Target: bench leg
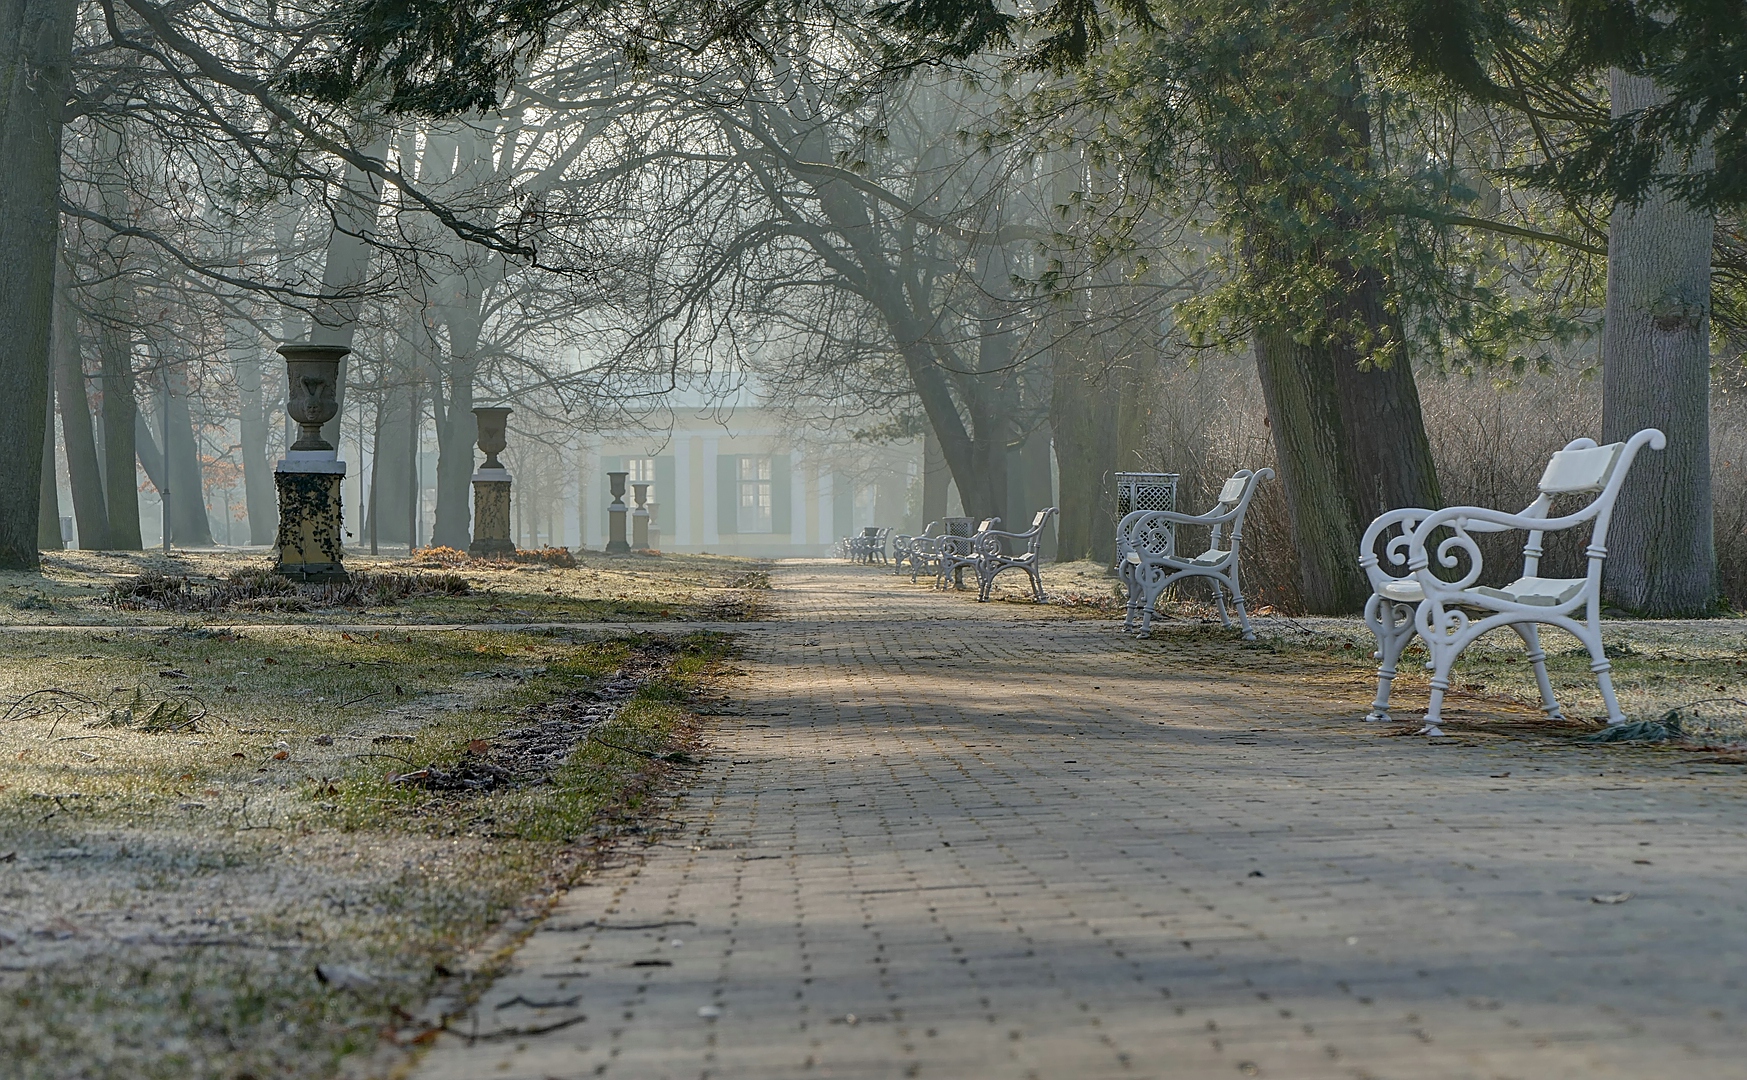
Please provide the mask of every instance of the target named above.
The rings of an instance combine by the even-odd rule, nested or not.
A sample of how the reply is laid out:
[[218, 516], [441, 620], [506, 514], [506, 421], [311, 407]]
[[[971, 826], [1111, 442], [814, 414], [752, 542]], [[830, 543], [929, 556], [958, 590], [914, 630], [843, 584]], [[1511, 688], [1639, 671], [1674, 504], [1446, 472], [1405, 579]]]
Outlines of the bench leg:
[[1125, 619], [1123, 628], [1125, 632], [1133, 632], [1138, 614], [1138, 607], [1137, 598], [1141, 595], [1130, 564], [1124, 562], [1119, 564], [1119, 574], [1127, 590]]
[[1562, 712], [1554, 694], [1545, 665], [1545, 654], [1539, 642], [1537, 626], [1533, 623], [1513, 624], [1513, 628], [1523, 640], [1527, 648], [1527, 657], [1533, 666], [1543, 702], [1543, 709], [1550, 719], [1563, 719]]
[[1045, 602], [1045, 597], [1041, 583], [1040, 570], [1034, 565], [1026, 567], [1031, 578], [1035, 601], [1040, 604]]
[[1226, 629], [1230, 629], [1231, 625], [1223, 588], [1218, 579], [1214, 578], [1212, 580], [1216, 603], [1222, 624]]
[[1238, 613], [1243, 639], [1247, 641], [1255, 641], [1255, 635], [1248, 620], [1246, 603], [1241, 593], [1234, 585], [1232, 592], [1233, 603]]
[[1370, 712], [1364, 719], [1375, 722], [1388, 722], [1392, 720], [1388, 708], [1399, 659], [1415, 633], [1412, 607], [1386, 601], [1374, 593], [1365, 610], [1365, 621], [1376, 638], [1378, 647], [1373, 656], [1380, 661], [1377, 692]]
[[1150, 638], [1151, 625], [1155, 615], [1157, 600], [1162, 593], [1162, 585], [1155, 589], [1146, 579], [1158, 572], [1145, 567], [1137, 572], [1142, 575], [1138, 583], [1138, 588], [1141, 594], [1141, 602], [1140, 606], [1141, 624], [1138, 635], [1142, 638]]
[[1626, 719], [1618, 703], [1611, 679], [1611, 663], [1606, 656], [1598, 629], [1591, 632], [1590, 640], [1585, 641], [1591, 656], [1591, 670], [1595, 675], [1607, 710], [1609, 727], [1626, 723]]

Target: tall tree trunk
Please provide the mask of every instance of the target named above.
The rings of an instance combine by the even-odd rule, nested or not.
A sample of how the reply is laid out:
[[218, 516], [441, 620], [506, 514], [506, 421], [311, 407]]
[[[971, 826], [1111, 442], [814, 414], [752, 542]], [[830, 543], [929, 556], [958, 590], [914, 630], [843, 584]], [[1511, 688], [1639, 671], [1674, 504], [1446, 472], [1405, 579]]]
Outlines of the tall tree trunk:
[[154, 424], [162, 424], [163, 397], [159, 396], [150, 418], [138, 413], [135, 434], [135, 444], [140, 465], [159, 492], [169, 491], [170, 534], [172, 543], [183, 546], [212, 546], [212, 539], [198, 460], [194, 455], [195, 441], [188, 409], [180, 395], [172, 393], [169, 399], [169, 433], [170, 437], [169, 476], [165, 476], [165, 458], [159, 444], [159, 433], [152, 430]]
[[1008, 269], [1004, 250], [990, 246], [977, 255], [979, 298], [977, 316], [978, 334], [975, 375], [960, 375], [956, 381], [972, 425], [972, 466], [985, 490], [978, 516], [1000, 517], [1004, 531], [1014, 529], [1013, 508], [1009, 506], [1009, 456], [1017, 442], [1012, 415], [1013, 343], [1006, 295], [1009, 289]]
[[1294, 541], [1300, 556], [1304, 604], [1311, 613], [1345, 614], [1363, 607], [1369, 588], [1356, 563], [1362, 527], [1341, 417], [1339, 360], [1330, 349], [1299, 345], [1286, 330], [1256, 333], [1254, 349], [1276, 454], [1276, 468], [1285, 492]]
[[[1017, 516], [1012, 528], [1022, 531], [1028, 529], [1035, 513], [1055, 504], [1050, 464], [1050, 436], [1048, 426], [1038, 426], [1032, 430], [1010, 456], [1008, 474], [1010, 482], [1009, 507]], [[1056, 557], [1055, 523], [1051, 521], [1040, 543], [1040, 558], [1049, 562]]]
[[471, 411], [473, 404], [473, 366], [451, 356], [447, 401], [433, 403], [436, 416], [438, 449], [436, 510], [431, 544], [466, 550], [471, 542], [470, 494], [477, 426]]
[[[1357, 612], [1368, 598], [1369, 588], [1357, 564], [1359, 538], [1375, 515], [1398, 506], [1439, 507], [1437, 480], [1400, 322], [1387, 301], [1387, 282], [1375, 266], [1356, 266], [1346, 254], [1303, 243], [1292, 228], [1273, 229], [1260, 214], [1243, 241], [1246, 270], [1258, 284], [1309, 273], [1328, 282], [1324, 296], [1328, 329], [1323, 340], [1301, 341], [1301, 329], [1289, 315], [1257, 328], [1252, 338], [1300, 563], [1304, 604], [1319, 615]], [[1328, 123], [1323, 138], [1328, 159], [1351, 162], [1358, 171], [1370, 169], [1370, 116], [1352, 83], [1328, 94], [1329, 109], [1337, 122]], [[1289, 181], [1284, 185], [1304, 215], [1329, 215], [1327, 192]], [[1377, 209], [1361, 203], [1337, 206], [1332, 213], [1349, 234], [1359, 234]], [[1252, 157], [1243, 170], [1254, 177], [1268, 176], [1268, 168]], [[1355, 343], [1355, 332], [1374, 342], [1368, 359]]]
[[[1659, 616], [1701, 615], [1713, 609], [1717, 593], [1709, 439], [1711, 255], [1715, 214], [1690, 208], [1658, 190], [1637, 207], [1616, 206], [1609, 223], [1608, 266], [1602, 347], [1604, 440], [1621, 442], [1645, 427], [1659, 427], [1668, 437], [1665, 451], [1642, 454], [1623, 485], [1611, 519], [1604, 587], [1608, 600], [1630, 611]], [[1666, 100], [1653, 81], [1615, 70], [1609, 79], [1614, 117]], [[1708, 148], [1692, 156], [1691, 169], [1710, 168], [1715, 155]], [[1662, 167], [1677, 169], [1682, 163], [1671, 154]]]
[[[142, 541], [136, 459], [136, 434], [141, 422], [138, 412], [130, 335], [113, 321], [121, 312], [113, 309], [95, 324], [101, 370], [104, 481], [110, 549], [141, 550]], [[113, 297], [119, 299], [125, 294], [118, 289]]]
[[51, 347], [54, 355], [56, 394], [60, 408], [62, 437], [69, 468], [69, 480], [79, 548], [88, 550], [103, 549], [109, 545], [109, 529], [103, 482], [76, 328], [76, 318], [66, 291], [68, 272], [64, 260], [57, 264], [57, 286]]
[[924, 436], [922, 517], [924, 525], [944, 518], [947, 512], [948, 490], [951, 480], [950, 472], [941, 451], [938, 437], [930, 427]]
[[170, 416], [168, 458], [170, 467], [172, 540], [180, 546], [207, 547], [214, 545], [210, 517], [205, 501], [204, 478], [199, 453], [199, 442], [189, 407], [189, 394], [184, 369], [178, 366], [172, 370], [170, 381]]
[[49, 348], [59, 213], [62, 111], [71, 85], [72, 36], [78, 5], [71, 0], [0, 0], [0, 464], [0, 569], [27, 569], [37, 566], [43, 444], [50, 376]]
[[[333, 208], [334, 226], [330, 234], [324, 266], [322, 297], [313, 307], [310, 343], [352, 347], [362, 300], [361, 294], [369, 278], [375, 230], [381, 203], [380, 180], [349, 164]], [[336, 389], [338, 408], [334, 417], [322, 427], [322, 437], [335, 447], [341, 446], [341, 430], [344, 420], [348, 362], [342, 359]], [[379, 136], [361, 150], [364, 155], [378, 160], [386, 155], [387, 139]]]
[[250, 326], [235, 319], [229, 327], [229, 346], [238, 389], [240, 449], [244, 476], [245, 509], [249, 524], [250, 544], [271, 546], [276, 540], [278, 524], [275, 485], [266, 449], [270, 428], [264, 402], [263, 357], [258, 336]]
[[1107, 496], [1114, 472], [1119, 470], [1118, 386], [1086, 335], [1077, 333], [1059, 338], [1052, 347], [1053, 361], [1050, 425], [1054, 440], [1059, 480], [1058, 500], [1060, 505], [1057, 558], [1062, 561], [1107, 560], [1114, 556], [1114, 526]]
[[51, 384], [47, 395], [45, 423], [43, 433], [41, 472], [39, 480], [38, 525], [38, 550], [62, 550], [65, 545], [60, 528], [60, 524], [53, 416], [54, 410], [54, 396]]
[[[852, 253], [859, 270], [857, 290], [883, 318], [956, 483], [967, 516], [999, 515], [1005, 492], [997, 493], [980, 467], [988, 455], [976, 446], [973, 432], [966, 428], [940, 355], [951, 351], [937, 341], [933, 331], [940, 321], [925, 294], [915, 284], [916, 276], [900, 277], [900, 271], [914, 268], [892, 264], [886, 240], [876, 229], [864, 194], [840, 180], [810, 180], [821, 210]], [[794, 133], [801, 157], [825, 163], [833, 157], [824, 126], [815, 124], [804, 132]], [[846, 253], [815, 234], [803, 236], [831, 265], [845, 263]], [[955, 362], [947, 367], [963, 368]]]
[[[85, 314], [98, 354], [101, 393], [102, 457], [109, 548], [121, 550], [139, 550], [142, 546], [135, 433], [138, 428], [137, 387], [134, 371], [134, 328], [139, 324], [125, 238], [117, 238], [109, 250], [113, 258], [99, 265], [98, 282], [87, 293]], [[98, 130], [96, 159], [103, 165], [95, 183], [105, 215], [116, 221], [129, 220], [132, 212], [127, 189], [120, 177], [127, 175], [127, 147], [121, 132], [104, 126]]]
[[411, 471], [412, 408], [415, 390], [411, 385], [391, 388], [386, 392], [374, 436], [374, 447], [372, 455], [369, 521], [366, 527], [379, 543], [401, 544], [410, 542], [408, 526], [414, 494], [411, 485], [401, 482]]
[[1091, 525], [1096, 503], [1097, 475], [1100, 471], [1092, 449], [1094, 425], [1090, 421], [1085, 379], [1063, 343], [1058, 341], [1052, 349], [1054, 355], [1050, 423], [1060, 479], [1060, 517], [1057, 534], [1057, 558], [1062, 561], [1074, 561], [1092, 558]]

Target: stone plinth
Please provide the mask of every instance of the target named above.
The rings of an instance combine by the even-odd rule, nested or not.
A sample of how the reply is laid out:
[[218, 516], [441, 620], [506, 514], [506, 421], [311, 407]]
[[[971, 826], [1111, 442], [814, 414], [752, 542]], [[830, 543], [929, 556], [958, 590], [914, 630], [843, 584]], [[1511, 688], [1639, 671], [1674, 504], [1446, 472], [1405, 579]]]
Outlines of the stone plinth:
[[515, 555], [516, 547], [511, 535], [511, 496], [512, 476], [504, 469], [482, 469], [474, 474], [472, 480], [474, 495], [474, 538], [469, 548], [469, 556], [476, 558], [489, 558]]
[[343, 526], [341, 494], [346, 465], [332, 457], [332, 453], [291, 451], [288, 458], [278, 462], [275, 473], [279, 507], [279, 526], [275, 549], [275, 571], [297, 582], [328, 583], [345, 581], [348, 575], [343, 566], [342, 532]]
[[620, 471], [607, 473], [613, 500], [608, 508], [609, 516], [609, 539], [605, 549], [606, 554], [627, 554], [631, 549], [627, 539], [626, 524], [627, 508], [623, 501], [627, 472]]
[[640, 551], [647, 550], [650, 545], [649, 534], [650, 512], [646, 504], [647, 493], [649, 485], [645, 482], [633, 482], [632, 487], [636, 507], [631, 511], [632, 529], [631, 548]]

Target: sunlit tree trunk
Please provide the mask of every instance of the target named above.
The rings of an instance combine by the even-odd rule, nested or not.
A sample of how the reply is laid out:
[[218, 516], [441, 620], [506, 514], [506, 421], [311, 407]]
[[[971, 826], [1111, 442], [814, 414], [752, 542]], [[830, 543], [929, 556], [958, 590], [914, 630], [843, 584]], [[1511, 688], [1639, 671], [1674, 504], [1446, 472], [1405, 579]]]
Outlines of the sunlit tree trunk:
[[[1717, 596], [1709, 438], [1711, 258], [1715, 216], [1656, 191], [1638, 207], [1616, 206], [1609, 223], [1607, 287], [1602, 344], [1604, 440], [1620, 442], [1646, 426], [1660, 428], [1668, 438], [1665, 451], [1640, 454], [1614, 505], [1603, 591], [1613, 604], [1638, 613], [1663, 616], [1698, 615], [1711, 611]], [[1612, 112], [1615, 118], [1665, 99], [1651, 80], [1615, 71], [1611, 74]], [[1684, 166], [1694, 169], [1710, 168], [1715, 156], [1707, 147]], [[1663, 167], [1678, 170], [1684, 163], [1671, 156]]]

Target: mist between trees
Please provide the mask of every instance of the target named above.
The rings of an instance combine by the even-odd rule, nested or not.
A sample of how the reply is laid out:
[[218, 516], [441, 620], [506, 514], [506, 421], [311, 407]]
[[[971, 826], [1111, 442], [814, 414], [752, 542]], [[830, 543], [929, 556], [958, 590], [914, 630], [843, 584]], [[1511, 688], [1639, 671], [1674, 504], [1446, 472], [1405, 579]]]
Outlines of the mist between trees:
[[[574, 544], [605, 496], [582, 481], [600, 432], [661, 448], [677, 424], [775, 410], [797, 443], [848, 474], [895, 446], [918, 464], [906, 509], [880, 524], [919, 526], [953, 508], [1020, 526], [1039, 507], [1060, 504], [1056, 557], [1105, 559], [1113, 546], [1111, 474], [1128, 469], [1183, 473], [1182, 506], [1200, 510], [1234, 468], [1277, 468], [1251, 514], [1250, 582], [1282, 611], [1355, 611], [1365, 596], [1355, 548], [1366, 521], [1392, 505], [1525, 505], [1547, 454], [1580, 434], [1613, 440], [1652, 423], [1668, 429], [1670, 450], [1635, 474], [1616, 522], [1609, 595], [1632, 611], [1691, 614], [1746, 601], [1747, 249], [1736, 192], [1711, 181], [1739, 151], [1735, 127], [1638, 122], [1699, 99], [1666, 66], [1702, 46], [1677, 3], [1626, 29], [1650, 43], [1595, 45], [1552, 10], [1504, 4], [1491, 28], [1428, 43], [1406, 32], [1419, 9], [1207, 0], [1118, 9], [1105, 33], [1081, 33], [1065, 8], [988, 33], [978, 5], [755, 5], [730, 27], [663, 9], [414, 5], [420, 18], [397, 24], [373, 6], [0, 0], [5, 182], [0, 182], [0, 563], [26, 567], [61, 542], [65, 516], [80, 547], [129, 549], [159, 537], [164, 489], [173, 544], [272, 544], [277, 526], [270, 470], [288, 443], [280, 342], [348, 344], [341, 412], [326, 435], [344, 457], [350, 544], [468, 546], [475, 404], [508, 403], [522, 542]], [[463, 7], [503, 16], [450, 40], [424, 16]], [[1629, 139], [1639, 172], [1616, 169], [1606, 138]], [[1553, 549], [1543, 572], [1578, 573], [1582, 553]]]

